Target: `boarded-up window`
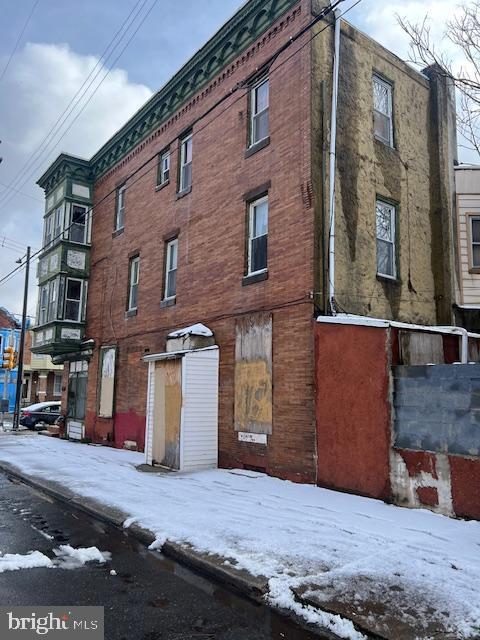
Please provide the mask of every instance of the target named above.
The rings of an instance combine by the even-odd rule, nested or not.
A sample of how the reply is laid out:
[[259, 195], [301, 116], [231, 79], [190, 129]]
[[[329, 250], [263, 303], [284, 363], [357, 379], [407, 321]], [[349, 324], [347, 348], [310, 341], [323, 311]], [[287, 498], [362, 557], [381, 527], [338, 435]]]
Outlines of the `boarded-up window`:
[[272, 318], [270, 314], [261, 313], [238, 319], [236, 326], [235, 394], [235, 431], [266, 434], [272, 434]]
[[433, 333], [409, 331], [399, 331], [400, 352], [401, 362], [406, 365], [445, 364], [442, 334]]
[[116, 351], [115, 347], [102, 347], [100, 354], [100, 374], [99, 405], [98, 416], [110, 419], [113, 415], [114, 393], [115, 369], [115, 361]]

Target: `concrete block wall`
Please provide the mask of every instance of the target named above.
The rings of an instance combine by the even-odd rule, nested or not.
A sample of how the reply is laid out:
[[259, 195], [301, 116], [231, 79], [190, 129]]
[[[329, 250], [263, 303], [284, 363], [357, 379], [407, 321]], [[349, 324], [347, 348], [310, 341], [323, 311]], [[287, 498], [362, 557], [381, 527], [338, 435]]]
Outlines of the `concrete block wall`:
[[402, 448], [472, 456], [480, 456], [480, 364], [465, 365], [402, 366], [393, 367], [394, 386], [395, 432], [395, 446]]
[[393, 500], [398, 504], [411, 507], [425, 507], [447, 515], [480, 519], [480, 364], [449, 364], [426, 366], [397, 366], [392, 368], [394, 420], [393, 445], [390, 456], [390, 480]]

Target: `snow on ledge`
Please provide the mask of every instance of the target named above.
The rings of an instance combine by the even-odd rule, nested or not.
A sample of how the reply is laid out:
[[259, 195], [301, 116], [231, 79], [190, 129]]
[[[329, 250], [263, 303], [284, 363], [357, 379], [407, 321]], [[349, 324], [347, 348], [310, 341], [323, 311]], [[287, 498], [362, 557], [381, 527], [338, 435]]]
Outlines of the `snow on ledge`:
[[168, 334], [168, 338], [176, 338], [191, 335], [209, 337], [213, 337], [213, 332], [207, 327], [200, 323], [198, 323], [193, 325], [177, 330]]

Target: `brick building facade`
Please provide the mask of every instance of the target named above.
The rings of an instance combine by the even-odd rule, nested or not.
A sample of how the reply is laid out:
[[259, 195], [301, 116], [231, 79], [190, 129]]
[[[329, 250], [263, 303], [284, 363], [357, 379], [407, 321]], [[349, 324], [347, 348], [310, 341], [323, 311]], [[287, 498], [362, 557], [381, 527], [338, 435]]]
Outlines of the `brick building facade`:
[[[56, 271], [44, 270], [44, 321], [39, 323], [34, 350], [53, 354], [55, 362], [65, 362], [65, 405], [81, 430], [75, 433], [99, 443], [144, 448], [148, 378], [144, 356], [165, 352], [169, 332], [200, 322], [212, 330], [220, 355], [218, 398], [218, 464], [255, 469], [298, 481], [317, 481], [314, 322], [316, 315], [337, 310], [327, 303], [328, 265], [327, 149], [330, 135], [334, 20], [328, 15], [311, 26], [325, 4], [303, 0], [251, 0], [88, 162], [62, 154], [39, 181], [47, 196], [45, 261], [54, 251], [48, 225], [54, 226], [57, 205], [63, 220], [58, 237], [65, 246]], [[346, 23], [342, 23], [337, 164], [337, 278], [342, 308], [407, 320], [446, 321], [444, 308], [449, 306], [448, 268], [434, 257], [438, 242], [448, 248], [443, 221], [450, 220], [449, 184], [441, 163], [448, 162], [448, 99], [440, 110], [435, 97], [444, 80], [419, 74]], [[378, 237], [379, 202], [399, 233], [386, 240]], [[374, 102], [372, 79], [386, 91], [385, 114]], [[379, 251], [391, 251], [389, 273], [379, 273]], [[64, 301], [51, 312], [48, 300], [52, 287]], [[379, 120], [388, 128], [388, 139], [380, 140], [375, 135]], [[74, 405], [81, 388], [87, 404]], [[83, 224], [80, 244], [71, 236]], [[446, 201], [435, 201], [436, 185]], [[78, 221], [78, 206], [85, 206], [84, 218]], [[435, 302], [435, 290], [443, 306]]]

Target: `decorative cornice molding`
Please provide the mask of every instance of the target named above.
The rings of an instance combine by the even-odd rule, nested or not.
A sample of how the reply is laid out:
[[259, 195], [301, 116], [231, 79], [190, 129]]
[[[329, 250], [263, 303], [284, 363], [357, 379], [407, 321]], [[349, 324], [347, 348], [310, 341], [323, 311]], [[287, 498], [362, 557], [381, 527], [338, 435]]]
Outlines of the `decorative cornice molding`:
[[169, 118], [186, 102], [197, 93], [247, 48], [278, 19], [300, 0], [250, 0], [163, 86], [91, 159], [93, 173], [97, 179]]
[[91, 169], [91, 162], [85, 159], [63, 153], [61, 153], [40, 178], [37, 183], [40, 187], [44, 189], [47, 195], [66, 177], [76, 178], [83, 181], [90, 182], [94, 181]]
[[[249, 0], [164, 86], [91, 158], [90, 162], [62, 154], [57, 159], [39, 180], [38, 184], [48, 192], [67, 174], [72, 170], [77, 172], [83, 168], [87, 180], [97, 179], [104, 175], [115, 165], [133, 151], [135, 153], [143, 148], [147, 137], [154, 135], [157, 129], [168, 122], [181, 108], [181, 113], [191, 108], [192, 104], [188, 104], [189, 100], [196, 103], [198, 96], [194, 98], [203, 88], [205, 93], [210, 91], [209, 83], [218, 84], [216, 78], [220, 75], [220, 81], [230, 76], [234, 69], [226, 68], [245, 51], [299, 0]], [[77, 165], [78, 161], [84, 163], [83, 166]]]

